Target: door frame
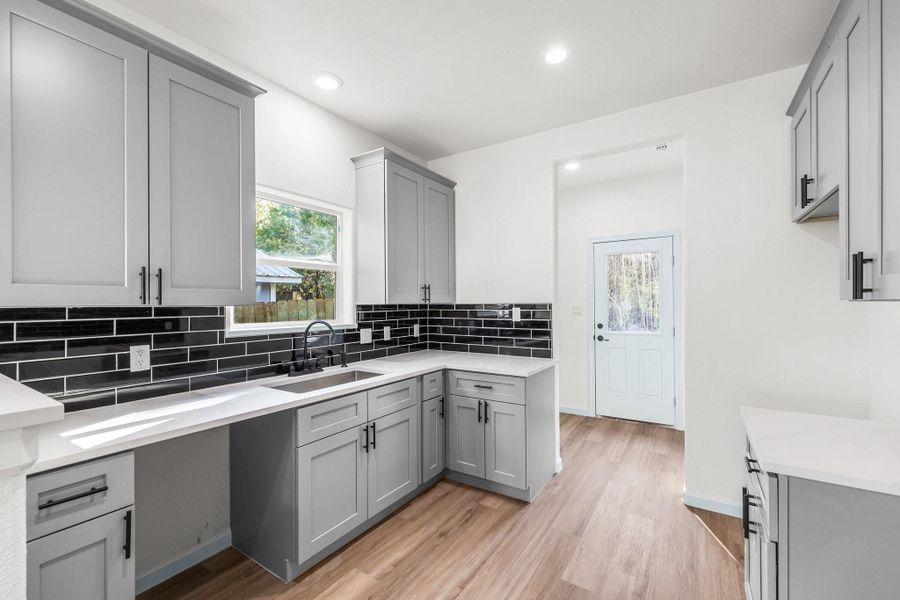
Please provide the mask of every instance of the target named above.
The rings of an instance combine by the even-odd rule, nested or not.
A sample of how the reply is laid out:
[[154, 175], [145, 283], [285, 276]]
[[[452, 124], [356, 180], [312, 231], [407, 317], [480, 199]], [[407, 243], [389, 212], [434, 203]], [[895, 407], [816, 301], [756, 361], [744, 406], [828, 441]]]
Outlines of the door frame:
[[[599, 243], [618, 242], [667, 237], [672, 238], [674, 263], [673, 268], [673, 319], [675, 324], [674, 347], [673, 357], [674, 363], [675, 414], [674, 427], [679, 430], [685, 430], [684, 417], [683, 363], [682, 357], [684, 324], [681, 303], [682, 284], [681, 269], [681, 237], [680, 230], [662, 230], [630, 234], [625, 234], [592, 238], [587, 242], [588, 262], [588, 292], [589, 322], [593, 322], [596, 312], [595, 293], [596, 285], [594, 257], [594, 246]], [[587, 337], [589, 365], [589, 400], [592, 413], [591, 416], [597, 416], [596, 362], [596, 344], [592, 335]]]

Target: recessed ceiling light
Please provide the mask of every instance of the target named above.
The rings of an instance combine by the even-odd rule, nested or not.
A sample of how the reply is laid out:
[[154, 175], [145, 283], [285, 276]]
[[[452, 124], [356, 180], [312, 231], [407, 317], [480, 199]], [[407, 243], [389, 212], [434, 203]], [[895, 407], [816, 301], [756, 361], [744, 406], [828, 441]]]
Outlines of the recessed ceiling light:
[[343, 80], [338, 76], [332, 73], [324, 72], [315, 73], [312, 78], [313, 83], [318, 87], [325, 90], [333, 90], [337, 89], [343, 85]]
[[549, 48], [549, 50], [545, 53], [545, 59], [547, 63], [554, 64], [558, 64], [566, 60], [568, 53], [567, 49], [560, 46]]
[[571, 172], [576, 170], [580, 168], [580, 163], [576, 161], [571, 161], [564, 164], [564, 169]]

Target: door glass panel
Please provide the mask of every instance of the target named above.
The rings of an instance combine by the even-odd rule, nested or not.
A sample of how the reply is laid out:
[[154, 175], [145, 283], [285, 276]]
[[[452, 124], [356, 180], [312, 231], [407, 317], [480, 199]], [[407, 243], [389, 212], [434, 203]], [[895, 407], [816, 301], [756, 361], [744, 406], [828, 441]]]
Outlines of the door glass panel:
[[654, 333], [659, 331], [660, 319], [659, 252], [642, 252], [641, 253], [611, 254], [607, 255], [608, 331], [619, 332]]

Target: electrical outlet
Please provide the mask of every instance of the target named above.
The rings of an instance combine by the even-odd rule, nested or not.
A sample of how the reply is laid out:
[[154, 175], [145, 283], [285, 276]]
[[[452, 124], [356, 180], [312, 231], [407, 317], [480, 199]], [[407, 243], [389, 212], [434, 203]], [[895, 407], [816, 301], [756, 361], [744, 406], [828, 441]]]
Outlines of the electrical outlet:
[[150, 345], [142, 345], [138, 346], [130, 346], [130, 372], [137, 372], [148, 371], [150, 368]]
[[413, 327], [413, 336], [415, 337], [419, 337], [420, 335], [420, 325], [418, 324], [414, 324]]
[[521, 308], [515, 306], [512, 310], [512, 318], [513, 322], [516, 322], [521, 321]]
[[583, 307], [581, 306], [573, 306], [572, 309], [572, 315], [575, 316], [582, 316], [583, 314]]
[[371, 343], [373, 338], [372, 335], [372, 329], [369, 328], [365, 329], [360, 329], [360, 343], [364, 344]]
[[382, 338], [386, 341], [391, 339], [391, 333], [390, 328], [389, 326], [385, 326], [383, 332], [384, 337]]

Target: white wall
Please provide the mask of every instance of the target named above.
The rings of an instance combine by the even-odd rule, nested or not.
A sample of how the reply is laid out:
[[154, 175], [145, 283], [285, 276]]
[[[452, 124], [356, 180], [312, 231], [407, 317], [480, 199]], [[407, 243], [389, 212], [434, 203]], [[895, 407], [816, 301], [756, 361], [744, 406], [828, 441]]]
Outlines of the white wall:
[[736, 507], [741, 490], [743, 434], [738, 407], [747, 404], [844, 415], [868, 416], [866, 386], [868, 331], [864, 307], [837, 300], [837, 228], [834, 222], [793, 225], [790, 219], [789, 120], [783, 115], [804, 70], [793, 68], [430, 162], [429, 166], [457, 181], [458, 280], [459, 302], [493, 301], [502, 298], [559, 303], [554, 287], [555, 218], [554, 162], [682, 136], [685, 140], [685, 200], [683, 253], [686, 441], [686, 487], [689, 494], [721, 499]]
[[[643, 233], [682, 229], [684, 210], [684, 171], [680, 169], [570, 188], [560, 188], [557, 193], [558, 211], [557, 233], [558, 245], [557, 269], [558, 285], [554, 315], [554, 356], [559, 359], [560, 407], [562, 411], [593, 415], [593, 404], [589, 395], [589, 379], [592, 375], [587, 338], [593, 322], [589, 299], [591, 291], [589, 240], [616, 235]], [[574, 307], [580, 307], [582, 315], [574, 315]]]

